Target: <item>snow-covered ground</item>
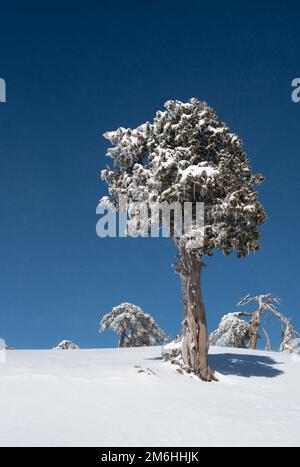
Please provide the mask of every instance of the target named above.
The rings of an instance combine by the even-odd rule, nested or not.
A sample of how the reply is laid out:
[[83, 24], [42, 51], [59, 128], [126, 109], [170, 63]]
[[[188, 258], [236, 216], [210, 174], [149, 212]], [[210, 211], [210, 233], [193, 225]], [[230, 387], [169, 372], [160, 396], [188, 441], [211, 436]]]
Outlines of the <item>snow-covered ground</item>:
[[161, 360], [159, 347], [154, 348], [126, 349], [27, 351], [8, 351], [6, 363], [0, 362], [0, 446], [175, 446], [300, 446], [300, 362], [293, 361], [291, 356], [285, 354], [214, 348], [211, 349], [211, 364], [217, 371], [220, 383], [204, 383], [197, 379], [177, 372], [175, 367]]

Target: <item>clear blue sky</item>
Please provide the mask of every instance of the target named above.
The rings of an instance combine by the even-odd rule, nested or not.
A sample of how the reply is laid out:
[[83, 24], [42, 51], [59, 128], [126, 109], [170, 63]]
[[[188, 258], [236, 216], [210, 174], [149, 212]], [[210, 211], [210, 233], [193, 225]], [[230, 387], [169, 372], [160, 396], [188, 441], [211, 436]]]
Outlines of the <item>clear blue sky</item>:
[[180, 327], [182, 312], [179, 279], [170, 267], [177, 251], [169, 239], [98, 239], [95, 232], [97, 202], [107, 189], [98, 176], [104, 166], [107, 144], [101, 133], [121, 126], [135, 126], [151, 118], [168, 98], [185, 100], [193, 96], [206, 100], [243, 140], [255, 170], [263, 173], [267, 179], [260, 191], [269, 219], [264, 228], [261, 252], [245, 259], [226, 258], [219, 254], [207, 262], [204, 280], [204, 290], [210, 330], [214, 328], [223, 314], [234, 311], [237, 301], [247, 293], [273, 292], [283, 298], [286, 310], [300, 329], [299, 292], [299, 221], [298, 208], [300, 189], [300, 105], [291, 101], [291, 81], [300, 75], [300, 54], [299, 3], [278, 1], [254, 2], [155, 1], [147, 2], [129, 0], [125, 2], [22, 2], [1, 4], [0, 57], [0, 77], [7, 81], [7, 104], [0, 104], [0, 336], [15, 348], [50, 348], [63, 338], [70, 338], [83, 347], [115, 346], [116, 336], [109, 334], [98, 335], [98, 323], [101, 316], [123, 300], [137, 303], [150, 313], [172, 337]]

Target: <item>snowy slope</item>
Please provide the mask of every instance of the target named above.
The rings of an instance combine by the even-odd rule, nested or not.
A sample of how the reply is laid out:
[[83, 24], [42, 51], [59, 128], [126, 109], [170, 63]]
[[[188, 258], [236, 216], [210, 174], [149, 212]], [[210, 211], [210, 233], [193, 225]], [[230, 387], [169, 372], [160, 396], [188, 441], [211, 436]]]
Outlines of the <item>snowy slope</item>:
[[273, 353], [214, 348], [211, 351], [211, 364], [218, 372], [220, 383], [204, 383], [187, 375], [178, 374], [173, 365], [160, 360], [160, 348], [58, 351], [7, 351], [7, 363], [0, 363], [0, 446], [212, 446], [300, 446], [300, 362], [296, 362], [288, 355]]

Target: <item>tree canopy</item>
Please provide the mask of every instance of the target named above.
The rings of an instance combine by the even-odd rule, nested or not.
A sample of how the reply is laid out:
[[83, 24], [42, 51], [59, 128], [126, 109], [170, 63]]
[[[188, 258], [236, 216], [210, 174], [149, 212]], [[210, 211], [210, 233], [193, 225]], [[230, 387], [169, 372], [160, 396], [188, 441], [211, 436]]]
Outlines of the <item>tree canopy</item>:
[[122, 303], [114, 308], [100, 320], [100, 332], [108, 329], [117, 332], [121, 337], [121, 347], [125, 345], [127, 347], [152, 346], [163, 343], [167, 341], [167, 336], [160, 328], [149, 314], [146, 314], [139, 306], [129, 303]]

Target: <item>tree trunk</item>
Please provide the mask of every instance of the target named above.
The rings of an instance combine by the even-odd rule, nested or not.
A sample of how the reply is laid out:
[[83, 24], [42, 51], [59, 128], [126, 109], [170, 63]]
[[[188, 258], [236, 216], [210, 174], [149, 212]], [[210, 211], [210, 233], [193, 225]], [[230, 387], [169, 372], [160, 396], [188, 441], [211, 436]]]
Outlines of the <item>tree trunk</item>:
[[124, 348], [125, 342], [125, 328], [120, 332], [119, 343], [119, 348]]
[[187, 252], [184, 247], [180, 247], [181, 269], [182, 284], [186, 289], [186, 293], [184, 294], [185, 316], [182, 333], [182, 357], [185, 364], [192, 368], [195, 374], [205, 381], [218, 381], [209, 367], [208, 360], [208, 337], [206, 315], [205, 309], [203, 301], [200, 282], [201, 274], [204, 264], [198, 260], [194, 254]]
[[256, 350], [257, 348], [258, 335], [260, 324], [260, 310], [256, 311], [258, 312], [253, 313], [252, 318], [251, 325], [252, 329], [252, 333], [251, 337], [250, 344], [251, 349]]

